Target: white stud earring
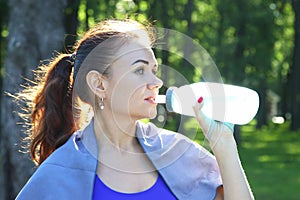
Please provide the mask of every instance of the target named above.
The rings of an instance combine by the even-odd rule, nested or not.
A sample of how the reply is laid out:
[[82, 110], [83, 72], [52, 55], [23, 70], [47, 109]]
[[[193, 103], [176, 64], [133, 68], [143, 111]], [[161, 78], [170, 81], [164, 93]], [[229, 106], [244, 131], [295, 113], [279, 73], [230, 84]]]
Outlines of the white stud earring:
[[104, 100], [102, 96], [99, 103], [100, 110], [103, 110], [104, 108]]

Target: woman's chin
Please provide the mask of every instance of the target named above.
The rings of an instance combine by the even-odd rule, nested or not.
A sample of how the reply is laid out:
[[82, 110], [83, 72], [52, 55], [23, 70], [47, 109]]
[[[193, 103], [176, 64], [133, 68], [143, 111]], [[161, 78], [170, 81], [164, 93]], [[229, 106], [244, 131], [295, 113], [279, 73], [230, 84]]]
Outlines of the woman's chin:
[[149, 113], [149, 117], [147, 118], [152, 119], [153, 119], [157, 116], [157, 112], [156, 109], [154, 110], [153, 111]]
[[157, 116], [157, 112], [155, 111], [156, 112], [152, 111], [154, 112], [149, 112], [148, 114], [139, 116], [138, 118], [141, 119], [153, 119]]

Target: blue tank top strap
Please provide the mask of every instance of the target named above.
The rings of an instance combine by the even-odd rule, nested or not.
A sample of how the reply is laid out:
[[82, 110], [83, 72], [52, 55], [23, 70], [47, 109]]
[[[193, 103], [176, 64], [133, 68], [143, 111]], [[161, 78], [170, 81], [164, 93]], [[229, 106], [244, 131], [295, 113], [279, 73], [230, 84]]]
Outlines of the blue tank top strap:
[[144, 191], [135, 193], [124, 193], [113, 190], [103, 183], [100, 178], [96, 175], [95, 177], [93, 195], [93, 200], [117, 200], [115, 199], [122, 200], [138, 200], [142, 199], [145, 200], [162, 199], [167, 200], [176, 200], [176, 198], [170, 190], [160, 175], [159, 174], [157, 180], [155, 183], [152, 187]]

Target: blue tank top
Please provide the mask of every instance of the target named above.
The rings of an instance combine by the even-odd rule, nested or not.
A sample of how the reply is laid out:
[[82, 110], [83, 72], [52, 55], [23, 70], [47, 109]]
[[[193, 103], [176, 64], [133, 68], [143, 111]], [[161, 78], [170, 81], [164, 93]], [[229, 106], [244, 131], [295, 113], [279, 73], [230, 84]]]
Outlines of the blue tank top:
[[144, 191], [136, 193], [124, 193], [115, 191], [111, 189], [102, 182], [100, 178], [96, 175], [95, 178], [93, 194], [93, 200], [146, 200], [160, 199], [169, 200], [176, 200], [176, 198], [172, 193], [162, 178], [158, 174], [158, 178], [155, 184], [150, 188]]

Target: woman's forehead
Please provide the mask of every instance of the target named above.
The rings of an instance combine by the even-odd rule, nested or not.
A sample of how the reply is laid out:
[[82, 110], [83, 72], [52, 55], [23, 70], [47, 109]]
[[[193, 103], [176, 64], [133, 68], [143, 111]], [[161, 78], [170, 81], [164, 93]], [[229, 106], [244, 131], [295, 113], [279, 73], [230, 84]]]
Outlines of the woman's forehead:
[[151, 61], [156, 60], [152, 49], [148, 46], [143, 46], [139, 44], [134, 43], [130, 43], [132, 44], [125, 45], [118, 51], [118, 55], [115, 61], [121, 60], [123, 61], [127, 60], [128, 62], [133, 61], [134, 61], [137, 59], [142, 58], [148, 60], [149, 62], [153, 62]]

